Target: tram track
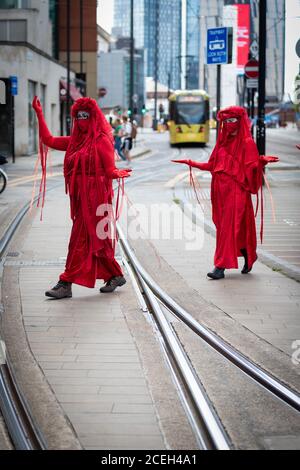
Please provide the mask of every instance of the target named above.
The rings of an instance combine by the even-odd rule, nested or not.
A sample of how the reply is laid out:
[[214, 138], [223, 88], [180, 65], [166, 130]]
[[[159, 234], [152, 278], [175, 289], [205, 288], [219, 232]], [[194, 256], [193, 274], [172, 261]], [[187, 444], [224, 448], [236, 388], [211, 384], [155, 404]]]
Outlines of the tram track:
[[[174, 381], [177, 385], [181, 398], [200, 447], [204, 449], [229, 449], [231, 444], [194, 370], [177, 338], [175, 333], [171, 331], [170, 323], [166, 318], [164, 311], [166, 309], [195, 333], [207, 344], [272, 394], [295, 410], [300, 412], [300, 398], [298, 394], [275, 378], [198, 322], [182, 307], [162, 289], [141, 265], [123, 234], [121, 227], [118, 225], [120, 245], [132, 279], [139, 291], [139, 298], [144, 312], [151, 311], [156, 325], [162, 336], [162, 347], [165, 351], [166, 359], [171, 369]], [[8, 354], [4, 352], [0, 366], [0, 406], [12, 441], [16, 449], [46, 449], [45, 442], [34, 422], [31, 412], [21, 391], [18, 387], [10, 362]], [[22, 208], [8, 228], [0, 241], [0, 259], [1, 261], [18, 227], [28, 212], [29, 203]], [[147, 180], [146, 176], [141, 175], [131, 179], [133, 183]]]
[[[298, 412], [300, 411], [300, 397], [298, 393], [229, 344], [216, 334], [195, 320], [193, 316], [180, 305], [161, 288], [143, 267], [136, 256], [134, 251], [125, 237], [119, 223], [118, 226], [119, 241], [127, 264], [132, 272], [130, 276], [134, 280], [138, 297], [143, 296], [143, 302], [140, 301], [142, 310], [143, 306], [147, 305], [158, 329], [163, 337], [165, 354], [170, 355], [175, 364], [175, 370], [181, 369], [176, 364], [177, 359], [173, 349], [169, 344], [166, 333], [162, 331], [159, 315], [164, 315], [165, 321], [168, 322], [168, 316], [162, 310], [166, 310], [194, 333], [207, 345], [232, 364], [242, 373], [247, 375], [255, 384], [280, 401], [283, 406], [287, 406]], [[205, 414], [207, 410], [196, 405], [191, 392], [192, 387], [185, 379], [183, 393], [190, 396], [195, 410], [188, 409], [187, 413], [196, 437], [202, 435], [200, 440], [202, 445], [204, 440], [204, 448], [218, 448], [217, 440]], [[222, 434], [228, 448], [230, 448], [230, 442], [216, 415], [213, 411], [214, 425], [219, 425], [218, 433]], [[196, 393], [203, 393], [210, 410], [213, 410], [213, 406], [201, 385]], [[130, 181], [130, 186], [141, 180], [137, 176]], [[193, 369], [192, 364], [187, 360], [187, 369]], [[182, 384], [179, 388], [179, 394], [182, 394]], [[169, 363], [173, 375], [174, 369]], [[182, 379], [182, 371], [178, 374]], [[177, 342], [179, 341], [174, 332]], [[161, 311], [158, 315], [157, 309]], [[201, 383], [198, 378], [198, 384]]]
[[[16, 450], [42, 450], [46, 449], [45, 441], [33, 418], [33, 414], [26, 401], [26, 398], [19, 387], [15, 376], [9, 354], [6, 350], [4, 341], [0, 341], [0, 407], [7, 429], [10, 438]], [[3, 260], [5, 253], [17, 230], [30, 208], [30, 201], [23, 206], [10, 224], [0, 240], [0, 273], [3, 269]], [[37, 196], [34, 201], [36, 203]]]

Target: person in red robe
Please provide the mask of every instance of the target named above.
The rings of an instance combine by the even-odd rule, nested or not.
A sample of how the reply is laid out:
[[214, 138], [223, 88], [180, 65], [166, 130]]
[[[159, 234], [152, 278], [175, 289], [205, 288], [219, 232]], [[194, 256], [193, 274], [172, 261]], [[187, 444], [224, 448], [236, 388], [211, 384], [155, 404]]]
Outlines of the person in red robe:
[[57, 284], [45, 293], [46, 296], [58, 299], [72, 296], [72, 282], [90, 288], [94, 288], [96, 279], [102, 279], [107, 284], [99, 290], [104, 293], [112, 292], [118, 287], [126, 283], [122, 270], [115, 258], [114, 245], [111, 234], [111, 228], [113, 193], [112, 180], [129, 177], [131, 169], [122, 170], [116, 168], [115, 164], [112, 131], [96, 101], [90, 98], [80, 98], [74, 104], [71, 111], [73, 122], [71, 136], [53, 137], [49, 131], [43, 115], [42, 109], [39, 99], [35, 97], [32, 104], [37, 116], [39, 125], [41, 161], [44, 183], [46, 176], [46, 164], [45, 151], [47, 147], [66, 152], [64, 160], [64, 172], [66, 193], [69, 193], [71, 214], [73, 224], [70, 238], [65, 270], [60, 276]]
[[233, 106], [219, 112], [220, 130], [216, 145], [210, 157], [208, 162], [202, 163], [190, 160], [171, 160], [176, 163], [183, 163], [201, 170], [210, 171], [212, 175], [211, 190], [212, 214], [213, 221], [216, 227], [216, 249], [214, 259], [215, 269], [207, 274], [210, 279], [223, 279], [225, 269], [238, 269], [238, 257], [244, 257], [245, 263], [241, 272], [245, 274], [250, 272], [257, 257], [256, 249], [257, 245], [255, 218], [251, 195], [257, 195], [262, 185], [264, 168], [266, 164], [279, 161], [278, 157], [268, 156], [260, 156], [250, 132], [251, 123], [244, 108]]

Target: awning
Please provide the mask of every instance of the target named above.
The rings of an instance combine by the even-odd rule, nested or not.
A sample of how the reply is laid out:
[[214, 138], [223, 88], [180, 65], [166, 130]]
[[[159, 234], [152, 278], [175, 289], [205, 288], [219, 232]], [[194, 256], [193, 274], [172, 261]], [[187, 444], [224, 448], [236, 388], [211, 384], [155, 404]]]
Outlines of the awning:
[[[80, 98], [82, 98], [82, 96], [79, 89], [74, 85], [72, 84], [70, 84], [70, 96], [73, 101], [75, 101]], [[62, 80], [60, 80], [60, 97], [61, 101], [66, 101], [67, 95], [67, 82]], [[64, 92], [66, 93], [62, 93], [62, 90], [66, 91]]]

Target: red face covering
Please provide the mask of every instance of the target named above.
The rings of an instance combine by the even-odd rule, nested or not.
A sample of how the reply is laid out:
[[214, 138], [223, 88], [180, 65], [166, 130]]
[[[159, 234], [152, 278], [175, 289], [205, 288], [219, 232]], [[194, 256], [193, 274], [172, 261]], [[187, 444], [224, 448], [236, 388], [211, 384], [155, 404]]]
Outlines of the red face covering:
[[234, 134], [238, 131], [239, 127], [239, 122], [238, 120], [235, 122], [231, 122], [225, 121], [224, 124], [224, 130], [230, 135]]
[[85, 134], [88, 132], [90, 125], [90, 113], [86, 111], [80, 110], [79, 110], [75, 119], [76, 119], [79, 131]]
[[[76, 170], [76, 167], [74, 172], [72, 167], [78, 165], [79, 159], [85, 168], [91, 168], [94, 163], [98, 164], [98, 158], [96, 158], [97, 147], [96, 142], [101, 134], [105, 134], [113, 143], [112, 129], [106, 120], [96, 101], [90, 98], [80, 98], [73, 104], [71, 112], [72, 112], [73, 124], [70, 144], [66, 153], [64, 165], [64, 173], [66, 180], [66, 190], [68, 191], [73, 187]], [[80, 158], [74, 158], [74, 155], [80, 155]], [[71, 174], [73, 177], [71, 182]]]

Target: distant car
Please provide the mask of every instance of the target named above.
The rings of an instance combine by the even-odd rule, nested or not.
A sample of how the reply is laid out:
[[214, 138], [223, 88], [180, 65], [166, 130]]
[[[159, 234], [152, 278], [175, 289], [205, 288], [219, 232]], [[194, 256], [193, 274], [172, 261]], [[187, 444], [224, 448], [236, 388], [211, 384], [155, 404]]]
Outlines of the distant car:
[[267, 128], [275, 128], [279, 127], [279, 125], [280, 119], [278, 114], [275, 114], [271, 115], [266, 115], [265, 118], [265, 124]]
[[[265, 118], [265, 126], [268, 128], [278, 128], [280, 125], [280, 119], [279, 114], [274, 114], [272, 115], [266, 115]], [[257, 118], [254, 118], [252, 121], [252, 125], [255, 126], [257, 125]]]

